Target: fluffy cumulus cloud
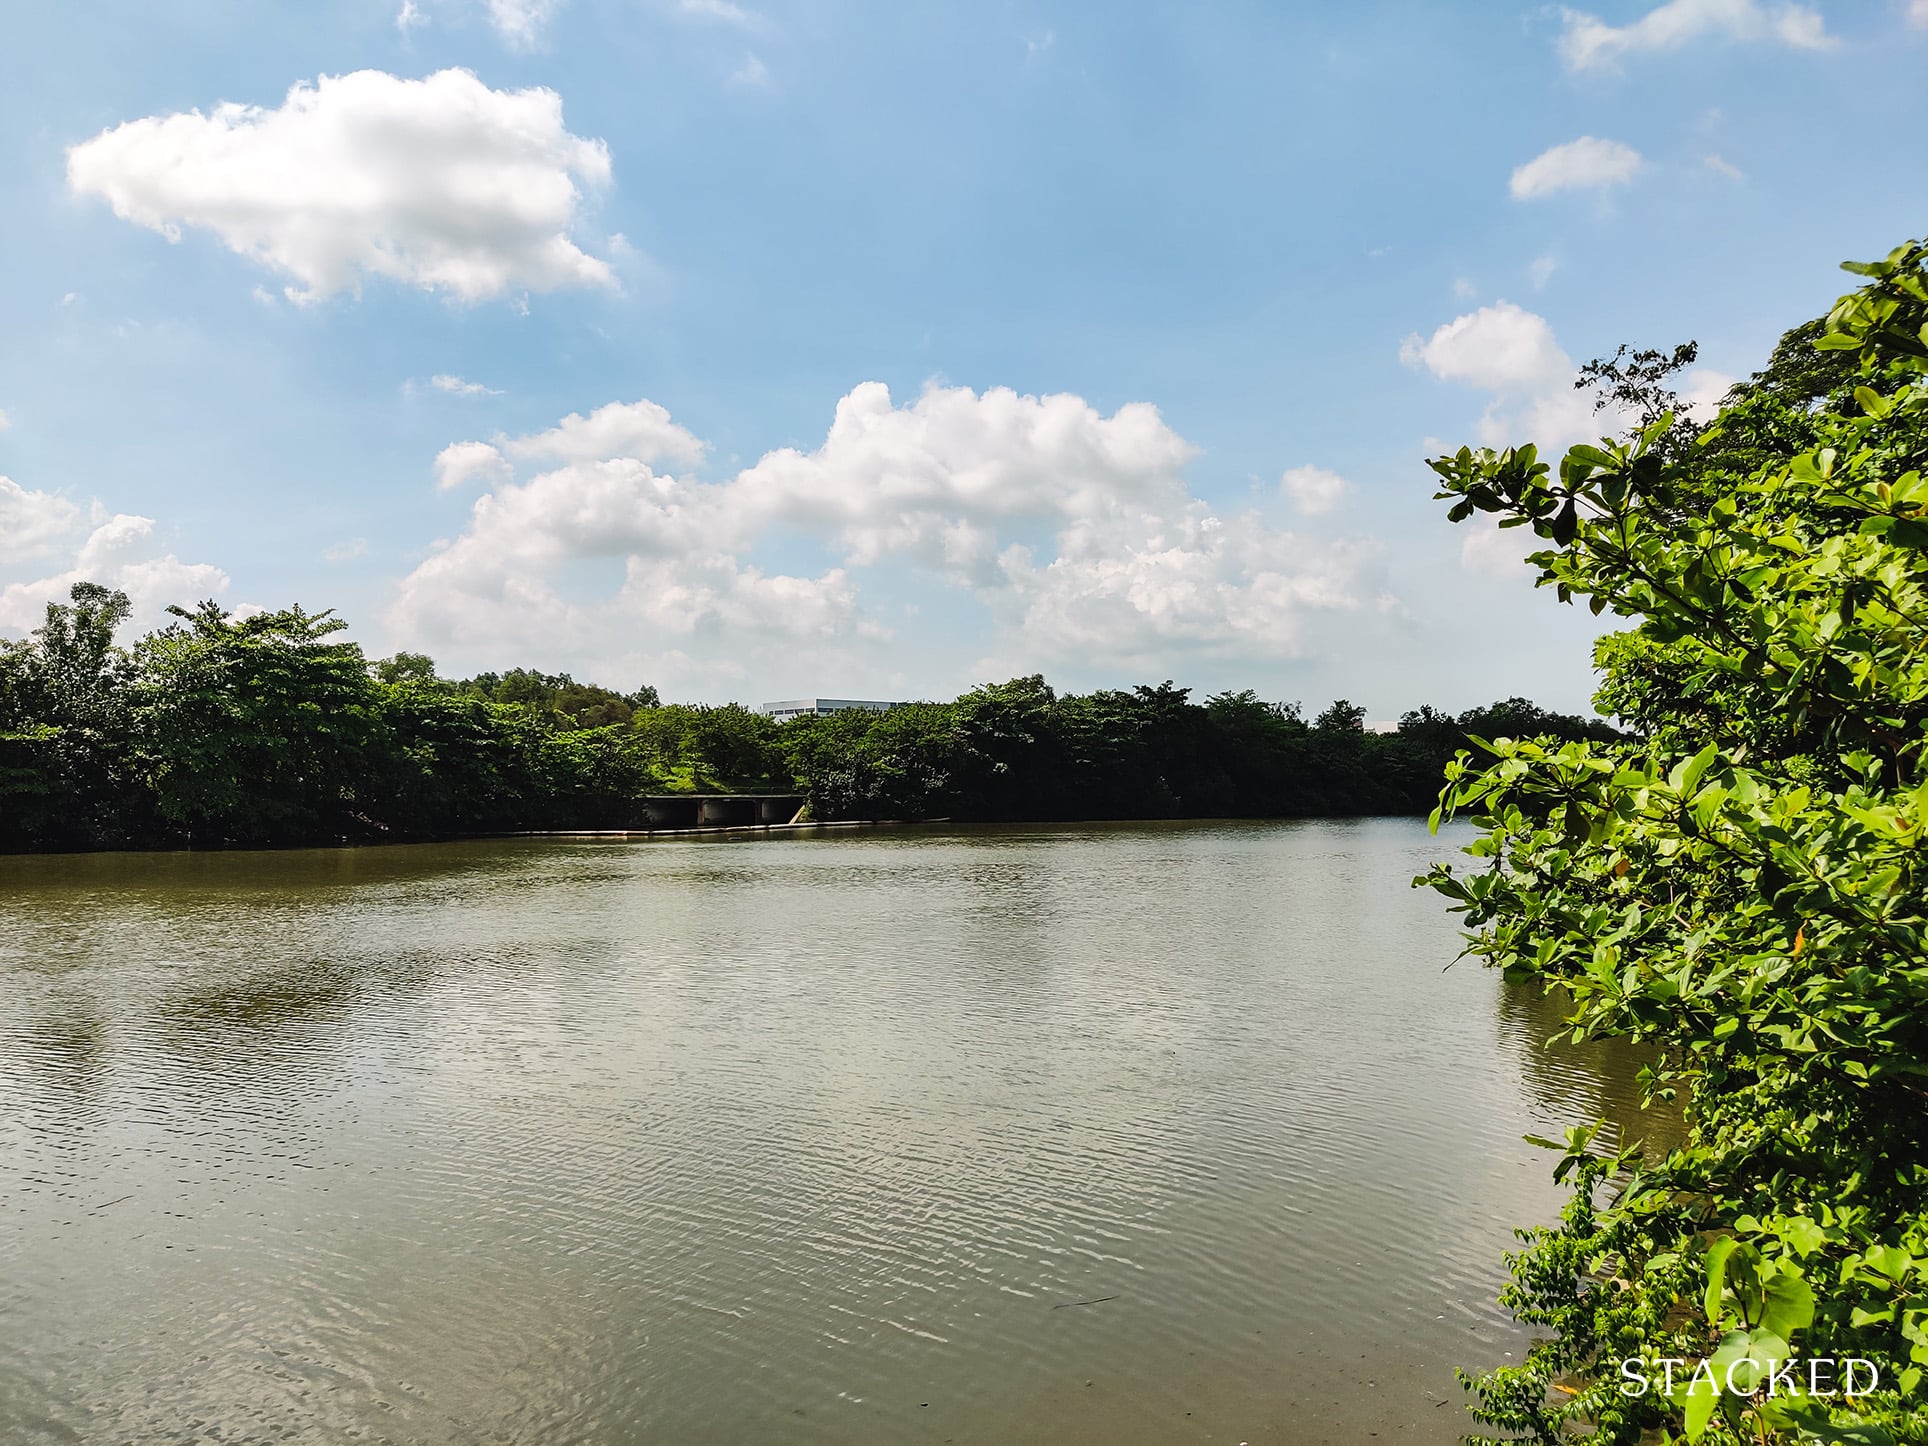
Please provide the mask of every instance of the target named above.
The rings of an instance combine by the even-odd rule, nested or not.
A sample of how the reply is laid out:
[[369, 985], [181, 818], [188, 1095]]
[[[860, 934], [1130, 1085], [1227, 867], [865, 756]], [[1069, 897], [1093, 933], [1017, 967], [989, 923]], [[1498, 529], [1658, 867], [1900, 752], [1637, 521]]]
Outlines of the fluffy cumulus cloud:
[[1573, 376], [1573, 362], [1558, 343], [1546, 318], [1503, 300], [1442, 324], [1428, 339], [1410, 335], [1402, 345], [1401, 360], [1410, 366], [1420, 366], [1442, 380], [1464, 383], [1509, 395], [1538, 390]]
[[[1311, 614], [1375, 605], [1369, 546], [1301, 538], [1256, 514], [1225, 517], [1191, 494], [1184, 472], [1195, 451], [1148, 404], [1127, 405], [1106, 416], [1080, 398], [934, 387], [899, 405], [881, 383], [864, 383], [841, 399], [821, 446], [773, 451], [721, 481], [673, 470], [700, 465], [704, 446], [649, 402], [613, 404], [528, 437], [476, 444], [474, 477], [489, 481], [460, 534], [426, 558], [402, 584], [389, 625], [411, 645], [468, 647], [526, 637], [585, 656], [652, 655], [656, 669], [692, 677], [693, 658], [727, 658], [733, 668], [812, 658], [847, 660], [888, 635], [859, 590], [865, 569], [889, 563], [973, 596], [992, 620], [1002, 655], [1123, 665], [1178, 648], [1276, 658], [1301, 652]], [[1287, 474], [1312, 509], [1329, 504], [1344, 481], [1315, 468]], [[799, 548], [822, 560], [816, 567], [795, 567]]]
[[1360, 582], [1372, 548], [1356, 541], [1319, 546], [1250, 518], [1221, 518], [1202, 502], [1192, 501], [1170, 514], [1139, 514], [1072, 525], [1059, 535], [1056, 557], [1040, 563], [1024, 548], [1013, 549], [1002, 562], [1016, 612], [1010, 628], [1043, 656], [1055, 659], [1104, 659], [1141, 666], [1176, 652], [1280, 658], [1302, 653], [1309, 613], [1357, 609], [1367, 603]]
[[1562, 9], [1563, 27], [1558, 47], [1566, 65], [1575, 70], [1609, 68], [1628, 55], [1674, 50], [1707, 36], [1778, 43], [1796, 49], [1819, 50], [1832, 48], [1837, 42], [1827, 32], [1819, 11], [1798, 3], [1765, 3], [1761, 0], [1670, 0], [1624, 26], [1611, 25], [1592, 14], [1572, 9]]
[[1510, 182], [1510, 194], [1516, 199], [1532, 199], [1568, 190], [1609, 188], [1630, 181], [1643, 165], [1639, 152], [1620, 142], [1584, 136], [1576, 140], [1552, 147], [1513, 171]]
[[622, 457], [650, 463], [663, 462], [691, 466], [701, 463], [706, 450], [703, 443], [671, 419], [666, 409], [646, 399], [631, 403], [609, 403], [587, 415], [569, 414], [554, 428], [522, 438], [498, 440], [509, 455], [524, 460], [546, 458], [569, 462]]
[[[1441, 324], [1429, 337], [1409, 336], [1401, 347], [1402, 361], [1443, 381], [1471, 386], [1487, 393], [1489, 400], [1476, 428], [1479, 443], [1495, 447], [1534, 442], [1545, 453], [1608, 430], [1612, 420], [1597, 418], [1588, 396], [1573, 389], [1576, 367], [1544, 317], [1504, 300]], [[1463, 566], [1479, 572], [1516, 572], [1532, 540], [1520, 536], [1522, 529], [1502, 532], [1485, 519], [1475, 519], [1461, 532]]]
[[46, 555], [57, 541], [77, 524], [81, 516], [80, 509], [70, 501], [50, 492], [28, 490], [6, 477], [0, 475], [0, 564]]
[[907, 406], [896, 406], [883, 383], [862, 383], [839, 402], [825, 443], [809, 454], [787, 448], [767, 455], [730, 485], [745, 515], [828, 537], [856, 564], [905, 554], [963, 581], [990, 586], [998, 576], [1001, 539], [1012, 529], [1099, 520], [1129, 508], [1162, 510], [1184, 494], [1180, 471], [1194, 452], [1148, 404], [1130, 404], [1106, 419], [1076, 395], [1022, 396], [1008, 389], [931, 388]]
[[178, 239], [184, 227], [208, 230], [241, 255], [292, 278], [289, 297], [307, 302], [357, 287], [367, 275], [387, 278], [473, 302], [517, 290], [614, 285], [610, 264], [583, 251], [571, 238], [587, 194], [608, 184], [611, 163], [604, 143], [571, 134], [564, 125], [561, 98], [551, 90], [496, 91], [465, 70], [446, 70], [416, 81], [367, 70], [295, 86], [279, 108], [234, 104], [126, 122], [68, 150], [68, 182], [75, 193], [103, 197], [119, 217]]
[[86, 509], [58, 494], [26, 488], [0, 476], [0, 629], [19, 634], [38, 625], [48, 602], [65, 600], [73, 583], [89, 580], [125, 591], [134, 605], [136, 623], [149, 626], [160, 619], [167, 604], [188, 604], [225, 591], [229, 578], [210, 564], [182, 562], [171, 553], [163, 553], [153, 535], [153, 518], [111, 513], [96, 504]]
[[465, 441], [451, 444], [443, 449], [434, 460], [434, 470], [437, 486], [445, 491], [478, 481], [489, 483], [509, 480], [514, 475], [511, 465], [494, 444], [478, 441]]

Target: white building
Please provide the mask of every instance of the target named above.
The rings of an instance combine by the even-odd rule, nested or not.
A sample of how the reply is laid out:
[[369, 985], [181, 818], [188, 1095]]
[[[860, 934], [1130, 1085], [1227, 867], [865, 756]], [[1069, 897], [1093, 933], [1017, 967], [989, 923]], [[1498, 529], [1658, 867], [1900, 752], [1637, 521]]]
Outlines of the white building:
[[851, 710], [883, 712], [899, 705], [891, 701], [822, 698], [806, 698], [771, 702], [760, 705], [758, 711], [778, 721], [783, 721], [802, 716], [826, 715]]

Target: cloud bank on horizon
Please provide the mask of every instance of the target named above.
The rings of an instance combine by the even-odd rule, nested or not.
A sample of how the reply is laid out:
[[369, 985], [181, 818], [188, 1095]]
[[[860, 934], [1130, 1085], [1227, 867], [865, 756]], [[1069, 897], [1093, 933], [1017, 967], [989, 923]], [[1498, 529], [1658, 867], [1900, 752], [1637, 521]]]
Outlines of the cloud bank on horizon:
[[[831, 667], [839, 653], [889, 642], [892, 630], [866, 606], [859, 580], [865, 570], [898, 563], [981, 604], [993, 619], [992, 655], [1020, 640], [1035, 656], [1056, 664], [1095, 654], [1136, 663], [1166, 656], [1175, 647], [1229, 655], [1292, 655], [1311, 613], [1395, 605], [1370, 579], [1374, 547], [1366, 540], [1303, 537], [1269, 523], [1259, 507], [1227, 518], [1191, 494], [1183, 473], [1197, 452], [1147, 404], [1128, 404], [1105, 417], [1080, 397], [932, 386], [901, 406], [874, 381], [841, 398], [824, 441], [812, 450], [778, 449], [720, 482], [659, 469], [662, 463], [699, 465], [708, 449], [652, 402], [612, 403], [531, 436], [452, 444], [437, 460], [438, 487], [484, 486], [464, 529], [404, 577], [388, 620], [394, 636], [426, 649], [562, 640], [571, 652], [726, 684], [799, 654]], [[1347, 487], [1337, 474], [1308, 467], [1288, 472], [1282, 488], [1308, 513], [1328, 511]], [[819, 572], [774, 572], [746, 558], [786, 536], [805, 540], [834, 560]], [[620, 566], [613, 588], [587, 593], [569, 584], [597, 559]], [[511, 460], [562, 463], [519, 473]], [[656, 648], [639, 653], [632, 640], [640, 627]]]
[[[418, 646], [455, 665], [576, 667], [746, 698], [764, 677], [940, 692], [998, 669], [1315, 681], [1356, 693], [1355, 672], [1454, 680], [1480, 628], [1512, 627], [1520, 595], [1516, 540], [1450, 530], [1430, 510], [1421, 456], [1447, 438], [1557, 448], [1618, 425], [1572, 385], [1579, 357], [1676, 323], [1726, 342], [1683, 386], [1692, 405], [1709, 406], [1770, 342], [1737, 278], [1766, 238], [1763, 209], [1809, 189], [1739, 117], [1829, 106], [1830, 65], [1888, 63], [1861, 42], [1873, 25], [1902, 65], [1928, 41], [1928, 0], [1893, 0], [1880, 17], [1782, 0], [1683, 0], [1557, 8], [1514, 32], [1391, 38], [1363, 16], [1254, 17], [1212, 74], [1185, 72], [1176, 45], [1106, 48], [1153, 24], [1072, 7], [944, 32], [928, 14], [861, 36], [729, 0], [662, 0], [619, 33], [597, 9], [556, 0], [404, 0], [344, 52], [364, 62], [291, 79], [246, 40], [207, 97], [119, 108], [128, 75], [85, 76], [83, 105], [36, 92], [68, 141], [0, 182], [18, 215], [62, 218], [71, 242], [28, 249], [0, 309], [44, 366], [0, 368], [2, 445], [0, 629], [17, 633], [81, 576], [127, 588], [147, 622], [167, 603], [233, 595], [342, 606], [377, 650]], [[1412, 86], [1362, 96], [1344, 55], [1430, 68], [1460, 42], [1473, 77], [1534, 77], [1533, 119], [1495, 142], [1442, 94], [1412, 93], [1428, 131], [1452, 142], [1445, 180], [1388, 215], [1427, 215], [1428, 230], [1394, 242], [1356, 175], [1404, 176], [1415, 114], [1393, 115]], [[1265, 55], [1292, 56], [1297, 87], [1331, 111], [1360, 99], [1389, 115], [1323, 119], [1357, 151], [1298, 150]], [[98, 438], [62, 436], [63, 396], [118, 395], [129, 420]], [[1812, 93], [1733, 70], [1705, 97], [1679, 79], [1730, 54], [1812, 79]], [[1117, 119], [1130, 96], [1165, 94], [1183, 118], [1142, 134]], [[50, 41], [84, 35], [85, 17], [32, 0], [28, 26]], [[266, 475], [198, 439], [231, 433]], [[1616, 298], [1658, 295], [1637, 317]], [[164, 52], [168, 21], [141, 21]]]

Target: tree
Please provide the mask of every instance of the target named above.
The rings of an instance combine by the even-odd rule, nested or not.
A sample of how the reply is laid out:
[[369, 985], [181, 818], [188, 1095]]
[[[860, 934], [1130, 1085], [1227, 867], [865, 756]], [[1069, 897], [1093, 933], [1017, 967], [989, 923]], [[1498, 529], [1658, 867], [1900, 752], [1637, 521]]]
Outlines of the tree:
[[[87, 583], [31, 638], [0, 650], [0, 849], [172, 844], [213, 847], [404, 839], [529, 829], [637, 826], [652, 792], [804, 790], [817, 818], [1024, 820], [1309, 816], [1423, 811], [1446, 756], [1421, 736], [1363, 734], [1363, 710], [1341, 702], [1308, 727], [1297, 704], [1268, 703], [1249, 691], [1221, 693], [1201, 705], [1174, 683], [1060, 694], [1038, 674], [976, 689], [956, 700], [777, 722], [739, 706], [660, 705], [652, 688], [628, 694], [527, 668], [450, 681], [420, 652], [367, 661], [332, 615], [292, 608], [240, 618], [211, 603], [170, 611], [171, 622], [126, 651], [112, 641], [127, 600]], [[1516, 699], [1508, 706], [1554, 733], [1572, 723]]]
[[1313, 727], [1321, 731], [1363, 733], [1367, 710], [1362, 706], [1355, 705], [1344, 699], [1337, 699], [1314, 720]]
[[[1688, 1141], [1659, 1160], [1608, 1147], [1592, 1125], [1569, 1130], [1556, 1174], [1574, 1189], [1560, 1227], [1528, 1232], [1505, 1300], [1525, 1322], [1553, 1328], [1520, 1363], [1473, 1380], [1480, 1422], [1552, 1444], [1584, 1422], [1605, 1442], [1631, 1443], [1658, 1428], [1713, 1442], [1928, 1440], [1921, 1396], [1928, 1346], [1928, 841], [1928, 482], [1919, 471], [1928, 434], [1928, 246], [1914, 242], [1856, 271], [1869, 279], [1818, 324], [1789, 334], [1779, 376], [1742, 386], [1691, 448], [1670, 444], [1675, 419], [1662, 413], [1628, 439], [1571, 448], [1555, 471], [1530, 447], [1460, 452], [1431, 462], [1456, 521], [1482, 510], [1534, 531], [1540, 584], [1636, 623], [1601, 646], [1602, 700], [1642, 735], [1625, 743], [1494, 740], [1484, 767], [1465, 757], [1450, 767], [1440, 815], [1471, 814], [1483, 829], [1471, 874], [1440, 867], [1429, 877], [1473, 926], [1469, 951], [1568, 1002], [1574, 1038], [1626, 1035], [1660, 1047], [1649, 1095], [1685, 1104]], [[1866, 1358], [1880, 1369], [1880, 1387], [1846, 1400], [1795, 1390], [1751, 1397], [1713, 1388], [1726, 1366], [1787, 1355]], [[1675, 1392], [1625, 1393], [1617, 1362], [1684, 1361]], [[1832, 384], [1843, 356], [1857, 368], [1852, 392]]]
[[436, 674], [433, 659], [426, 654], [403, 651], [388, 658], [377, 660], [369, 665], [372, 673], [379, 681], [389, 684], [412, 682], [428, 685], [436, 685], [442, 683]]
[[[550, 675], [535, 670], [515, 668], [504, 674], [486, 673], [450, 685], [458, 692], [492, 702], [524, 707], [561, 727], [590, 728], [629, 723], [639, 711], [661, 706], [656, 688], [647, 685], [627, 695], [597, 684], [577, 682], [569, 673]], [[379, 676], [394, 682], [403, 659], [429, 661], [418, 654], [401, 654], [376, 666]]]
[[127, 692], [132, 667], [114, 637], [131, 612], [127, 595], [84, 580], [71, 586], [68, 604], [49, 603], [41, 626], [24, 643], [0, 643], [0, 843], [18, 847], [91, 847], [116, 839], [138, 809], [127, 778]]
[[782, 726], [778, 738], [791, 772], [804, 781], [811, 817], [821, 820], [889, 818], [915, 820], [957, 815], [964, 806], [959, 799], [958, 778], [965, 765], [958, 708], [951, 704], [910, 703], [879, 713], [857, 710], [794, 719]]
[[267, 844], [351, 835], [362, 831], [373, 799], [364, 792], [376, 730], [377, 691], [358, 645], [329, 640], [346, 625], [329, 612], [310, 614], [298, 607], [237, 618], [209, 600], [193, 610], [169, 608], [177, 623], [143, 640], [134, 653], [139, 676], [132, 692], [137, 764], [163, 818], [197, 842]]

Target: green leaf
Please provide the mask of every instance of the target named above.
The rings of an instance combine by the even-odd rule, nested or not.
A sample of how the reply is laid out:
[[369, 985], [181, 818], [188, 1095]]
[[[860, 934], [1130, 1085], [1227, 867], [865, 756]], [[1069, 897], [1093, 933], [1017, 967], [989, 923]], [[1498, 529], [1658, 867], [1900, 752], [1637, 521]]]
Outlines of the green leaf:
[[1773, 1276], [1766, 1281], [1764, 1309], [1759, 1323], [1762, 1328], [1784, 1338], [1811, 1325], [1814, 1317], [1815, 1299], [1812, 1289], [1791, 1262], [1782, 1261]]
[[1854, 390], [1854, 395], [1857, 402], [1868, 415], [1878, 419], [1886, 417], [1892, 409], [1893, 403], [1867, 386], [1857, 386]]
[[1550, 536], [1559, 546], [1564, 547], [1572, 542], [1577, 532], [1577, 512], [1575, 502], [1570, 498], [1559, 511], [1550, 525]]
[[1707, 1281], [1704, 1297], [1704, 1312], [1709, 1324], [1718, 1326], [1721, 1318], [1720, 1308], [1726, 1263], [1729, 1257], [1742, 1243], [1728, 1235], [1715, 1241], [1708, 1248], [1705, 1265]]
[[1684, 1395], [1683, 1424], [1686, 1436], [1691, 1441], [1696, 1441], [1703, 1435], [1720, 1401], [1719, 1383], [1709, 1380], [1691, 1381]]

